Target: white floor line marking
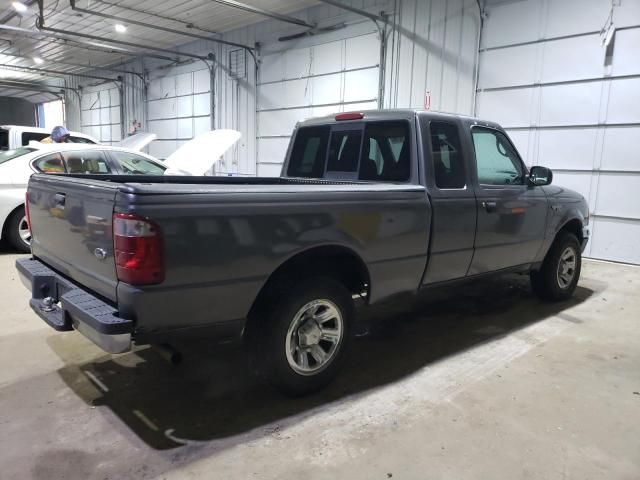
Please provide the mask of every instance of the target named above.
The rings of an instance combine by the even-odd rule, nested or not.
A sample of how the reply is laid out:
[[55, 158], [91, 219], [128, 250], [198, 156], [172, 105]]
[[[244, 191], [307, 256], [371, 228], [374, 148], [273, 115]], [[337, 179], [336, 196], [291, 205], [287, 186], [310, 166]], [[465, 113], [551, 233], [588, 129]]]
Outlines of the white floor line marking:
[[86, 376], [90, 378], [99, 388], [105, 392], [109, 392], [109, 388], [91, 372], [87, 370], [84, 371], [84, 372]]

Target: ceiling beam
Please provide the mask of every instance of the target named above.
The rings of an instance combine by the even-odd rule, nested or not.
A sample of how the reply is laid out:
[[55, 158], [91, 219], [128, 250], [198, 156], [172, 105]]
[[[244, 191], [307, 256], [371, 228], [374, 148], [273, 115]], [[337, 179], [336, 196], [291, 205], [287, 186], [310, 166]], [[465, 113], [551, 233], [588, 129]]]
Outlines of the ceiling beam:
[[251, 50], [255, 50], [254, 48], [241, 44], [213, 38], [207, 36], [160, 26], [126, 18], [121, 16], [113, 15], [77, 7], [75, 0], [70, 0], [71, 8], [75, 11], [86, 14], [119, 21], [125, 24], [131, 24], [179, 35], [185, 36], [197, 39], [209, 41]]
[[122, 78], [111, 78], [93, 75], [78, 73], [66, 72], [43, 68], [39, 68], [16, 65], [6, 64], [0, 64], [0, 70], [5, 69], [16, 69], [28, 71], [32, 72], [35, 74], [49, 74], [61, 76], [74, 76], [87, 78], [105, 81], [122, 81]]
[[251, 13], [271, 18], [288, 23], [309, 28], [314, 28], [316, 24], [311, 24], [300, 19], [286, 15], [281, 14], [263, 9], [234, 0], [209, 0], [215, 3], [229, 7], [245, 11]]
[[357, 14], [365, 17], [377, 22], [378, 21], [385, 23], [388, 21], [382, 16], [373, 14], [362, 9], [351, 6], [344, 3], [340, 1], [334, 0], [319, 0], [320, 2], [334, 6], [338, 8], [346, 10]]
[[[78, 37], [99, 42], [111, 43], [117, 45], [138, 48], [155, 51], [178, 56], [193, 58], [204, 61], [205, 61], [214, 59], [212, 52], [207, 56], [198, 55], [165, 48], [157, 47], [119, 40], [109, 38], [105, 38], [93, 35], [67, 31], [44, 26], [40, 18], [37, 23], [37, 26], [40, 31], [48, 32], [62, 37], [69, 36], [74, 37]], [[144, 54], [139, 51], [134, 53], [136, 55]], [[170, 60], [174, 60], [172, 57]]]

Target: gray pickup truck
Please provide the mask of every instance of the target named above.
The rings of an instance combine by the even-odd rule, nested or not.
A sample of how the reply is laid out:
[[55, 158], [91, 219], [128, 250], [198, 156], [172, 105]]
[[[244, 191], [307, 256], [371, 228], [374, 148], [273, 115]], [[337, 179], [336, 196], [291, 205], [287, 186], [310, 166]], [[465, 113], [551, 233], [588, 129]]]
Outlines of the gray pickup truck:
[[32, 236], [32, 257], [16, 261], [21, 278], [32, 293], [31, 308], [49, 325], [60, 331], [76, 329], [109, 353], [130, 351], [132, 343], [162, 345], [183, 334], [215, 339], [243, 336], [270, 382], [286, 392], [302, 395], [322, 387], [336, 375], [348, 342], [357, 304], [376, 305], [404, 294], [421, 295], [431, 287], [506, 272], [530, 273], [533, 290], [545, 300], [562, 300], [571, 296], [579, 279], [582, 253], [588, 239], [588, 208], [583, 196], [565, 188], [550, 185], [553, 173], [540, 165], [527, 169], [507, 135], [497, 123], [446, 114], [405, 110], [346, 113], [302, 122], [295, 128], [280, 178], [194, 177], [135, 177], [100, 175], [32, 175], [26, 197]]

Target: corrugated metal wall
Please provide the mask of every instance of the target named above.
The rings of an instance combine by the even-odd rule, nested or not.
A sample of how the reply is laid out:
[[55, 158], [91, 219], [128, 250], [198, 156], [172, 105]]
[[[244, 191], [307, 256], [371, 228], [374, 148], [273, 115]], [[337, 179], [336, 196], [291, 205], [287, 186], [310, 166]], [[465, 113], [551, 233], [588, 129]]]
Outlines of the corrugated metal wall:
[[600, 32], [610, 13], [611, 2], [603, 0], [528, 0], [487, 5], [487, 17], [482, 37], [477, 114], [504, 124], [528, 165], [546, 165], [554, 170], [554, 183], [576, 190], [588, 199], [592, 215], [592, 237], [585, 255], [603, 259], [640, 263], [640, 163], [636, 145], [640, 130], [640, 2], [623, 0], [613, 11], [613, 21], [618, 30], [615, 35], [611, 58], [605, 58]]
[[[247, 55], [246, 77], [232, 78], [229, 74], [229, 53], [236, 48], [203, 41], [193, 42], [180, 47], [184, 51], [201, 54], [215, 53], [216, 58], [213, 108], [216, 128], [231, 128], [243, 132], [242, 140], [217, 165], [216, 172], [249, 175], [278, 173], [278, 165], [283, 159], [288, 134], [296, 121], [307, 116], [325, 114], [332, 109], [340, 112], [351, 99], [353, 108], [374, 108], [379, 95], [374, 92], [368, 99], [374, 101], [361, 105], [358, 84], [375, 86], [379, 60], [379, 37], [374, 23], [363, 17], [332, 6], [324, 4], [295, 13], [298, 17], [325, 27], [343, 23], [346, 27], [335, 32], [279, 43], [278, 37], [306, 30], [273, 19], [226, 33], [224, 39], [251, 46], [259, 42], [262, 62], [258, 80], [253, 60]], [[397, 28], [389, 31], [387, 47], [383, 105], [388, 108], [423, 107], [426, 91], [431, 92], [433, 109], [469, 114], [472, 110], [479, 16], [475, 0], [345, 0], [352, 5], [376, 13], [386, 11]], [[196, 115], [178, 107], [178, 100], [185, 109], [187, 100], [175, 88], [186, 88], [187, 76], [203, 70], [203, 62], [195, 61], [170, 68], [162, 61], [146, 58], [143, 68], [138, 60], [123, 67], [147, 72], [150, 81], [148, 99], [141, 81], [134, 76], [125, 75], [123, 85], [123, 122], [127, 133], [132, 120], [140, 120], [151, 130], [157, 129], [163, 138], [149, 148], [163, 158], [198, 131], [206, 114], [203, 110]], [[296, 82], [298, 76], [313, 79], [313, 93], [309, 87], [296, 105], [291, 105], [291, 92], [287, 89], [280, 100], [267, 92], [269, 83]], [[268, 131], [259, 132], [274, 121], [264, 112], [257, 114], [257, 110], [283, 111], [292, 107], [298, 107], [283, 126], [288, 132], [275, 132], [283, 138], [279, 143], [259, 141], [259, 137], [270, 136]], [[68, 95], [68, 126], [80, 129], [80, 104]], [[315, 49], [317, 54], [314, 60], [316, 71], [304, 75], [295, 68], [288, 68], [279, 60], [289, 58], [290, 67], [299, 66], [311, 57]], [[256, 100], [256, 80], [262, 84], [262, 102]], [[360, 74], [349, 72], [357, 67], [365, 67]], [[353, 88], [347, 89], [347, 80], [353, 80]], [[333, 58], [338, 47], [340, 58]], [[340, 91], [336, 97], [336, 78]], [[277, 71], [283, 69], [279, 82]], [[259, 171], [259, 163], [267, 165]], [[366, 56], [366, 65], [360, 64]], [[338, 70], [329, 72], [329, 66]]]
[[395, 15], [397, 19], [397, 28], [389, 40], [387, 55], [386, 89], [384, 106], [388, 108], [405, 107], [424, 108], [426, 96], [430, 94], [431, 109], [462, 114], [471, 114], [473, 110], [478, 39], [480, 24], [479, 8], [475, 0], [444, 1], [440, 0], [404, 0], [397, 3]]

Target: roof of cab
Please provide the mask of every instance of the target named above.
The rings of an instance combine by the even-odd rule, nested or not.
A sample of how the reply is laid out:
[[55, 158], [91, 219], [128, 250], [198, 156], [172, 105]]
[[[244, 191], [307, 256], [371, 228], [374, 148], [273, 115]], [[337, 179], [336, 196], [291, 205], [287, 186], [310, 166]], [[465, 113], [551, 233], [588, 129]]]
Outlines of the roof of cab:
[[[414, 109], [378, 109], [376, 110], [355, 110], [352, 112], [363, 113], [363, 121], [395, 120], [402, 119], [410, 120], [418, 116], [425, 116], [435, 120], [439, 119], [444, 120], [460, 119], [471, 125], [487, 126], [494, 128], [502, 128], [495, 122], [485, 120], [470, 116], [438, 111]], [[333, 114], [325, 116], [312, 118], [299, 122], [298, 126], [306, 126], [323, 125], [339, 123], [346, 123], [350, 121], [360, 121], [359, 119], [353, 120], [336, 120], [336, 116], [345, 113], [351, 113], [350, 110], [345, 112], [337, 112]]]

